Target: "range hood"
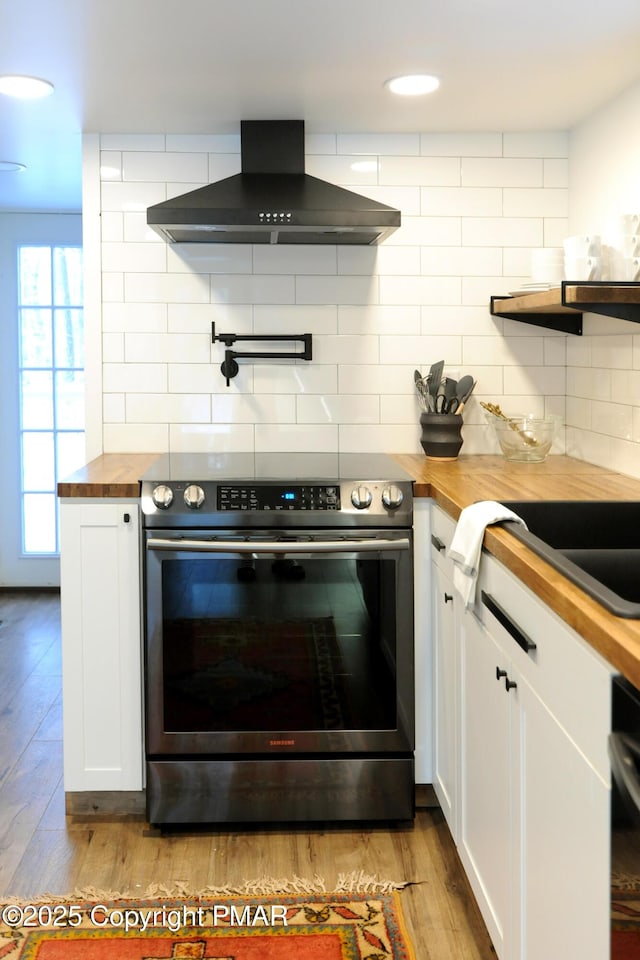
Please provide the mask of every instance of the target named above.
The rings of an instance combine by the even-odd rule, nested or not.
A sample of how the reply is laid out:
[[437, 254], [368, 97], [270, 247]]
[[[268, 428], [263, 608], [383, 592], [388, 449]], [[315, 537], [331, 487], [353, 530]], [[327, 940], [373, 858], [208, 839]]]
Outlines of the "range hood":
[[314, 244], [376, 245], [401, 226], [400, 211], [304, 173], [304, 121], [241, 121], [241, 173], [147, 208], [147, 223], [166, 240], [172, 243]]

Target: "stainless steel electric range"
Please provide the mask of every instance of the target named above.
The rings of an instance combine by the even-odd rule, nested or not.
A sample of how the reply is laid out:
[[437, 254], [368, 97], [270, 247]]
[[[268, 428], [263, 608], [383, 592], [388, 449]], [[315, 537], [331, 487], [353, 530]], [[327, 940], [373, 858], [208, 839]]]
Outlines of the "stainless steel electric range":
[[151, 824], [235, 823], [412, 819], [414, 812], [414, 707], [412, 481], [390, 457], [350, 455], [329, 456], [284, 454], [170, 455], [160, 459], [142, 483], [143, 532], [145, 543], [145, 667], [147, 814]]

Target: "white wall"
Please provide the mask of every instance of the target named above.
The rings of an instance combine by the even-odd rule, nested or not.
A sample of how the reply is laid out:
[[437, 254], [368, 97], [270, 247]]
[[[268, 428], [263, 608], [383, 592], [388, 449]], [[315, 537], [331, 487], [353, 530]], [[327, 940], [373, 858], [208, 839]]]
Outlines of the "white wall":
[[[567, 453], [636, 477], [640, 475], [640, 327], [637, 323], [585, 315], [584, 336], [567, 338]], [[607, 240], [615, 216], [640, 210], [640, 84], [636, 84], [572, 131], [570, 138], [570, 229], [572, 233], [601, 233]]]
[[[422, 451], [412, 372], [442, 358], [453, 376], [470, 373], [479, 380], [475, 396], [499, 401], [505, 410], [564, 415], [566, 336], [489, 316], [489, 295], [514, 290], [528, 278], [531, 248], [559, 245], [568, 230], [568, 138], [562, 134], [308, 135], [306, 140], [307, 172], [401, 208], [404, 226], [379, 248], [167, 245], [146, 227], [146, 206], [240, 170], [239, 136], [103, 136], [87, 139], [85, 146], [85, 212], [88, 235], [100, 224], [101, 243], [88, 247], [89, 270], [102, 272], [86, 317], [101, 346], [89, 359], [103, 407], [90, 415], [90, 449], [108, 451], [252, 450]], [[242, 363], [240, 372], [227, 389], [219, 369], [224, 347], [209, 343], [212, 319], [220, 332], [313, 333], [313, 362]], [[465, 411], [463, 454], [497, 450], [476, 399]]]

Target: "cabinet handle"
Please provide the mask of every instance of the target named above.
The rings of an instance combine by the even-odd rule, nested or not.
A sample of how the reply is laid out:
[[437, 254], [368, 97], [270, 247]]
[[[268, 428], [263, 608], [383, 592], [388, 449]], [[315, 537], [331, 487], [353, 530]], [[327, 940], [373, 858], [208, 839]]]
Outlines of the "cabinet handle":
[[129, 513], [124, 513], [123, 517], [124, 523], [129, 523], [131, 518]]
[[507, 671], [502, 669], [498, 667], [496, 667], [496, 680], [499, 680], [498, 681], [504, 677], [507, 677]]
[[453, 595], [447, 594], [445, 591], [444, 596], [444, 600], [445, 604], [449, 602], [453, 602], [454, 598]]
[[529, 638], [510, 618], [506, 612], [497, 602], [492, 596], [484, 591], [481, 591], [481, 596], [482, 602], [517, 643], [526, 653], [530, 653], [536, 649], [536, 643]]
[[505, 687], [508, 693], [511, 689], [517, 688], [517, 684], [516, 682], [511, 680], [507, 677], [505, 679]]
[[431, 536], [431, 542], [438, 552], [443, 552], [446, 548], [446, 544], [442, 541], [433, 533]]

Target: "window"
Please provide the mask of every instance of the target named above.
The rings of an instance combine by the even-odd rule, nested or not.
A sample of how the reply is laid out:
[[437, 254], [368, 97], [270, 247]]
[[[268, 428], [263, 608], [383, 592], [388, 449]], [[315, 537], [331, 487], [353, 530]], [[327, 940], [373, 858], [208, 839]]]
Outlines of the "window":
[[22, 550], [25, 555], [56, 555], [59, 549], [56, 481], [78, 468], [84, 460], [84, 387], [82, 249], [75, 246], [23, 245], [18, 248], [18, 294], [21, 492], [22, 522]]

